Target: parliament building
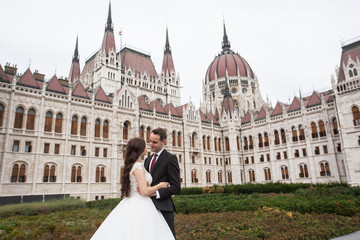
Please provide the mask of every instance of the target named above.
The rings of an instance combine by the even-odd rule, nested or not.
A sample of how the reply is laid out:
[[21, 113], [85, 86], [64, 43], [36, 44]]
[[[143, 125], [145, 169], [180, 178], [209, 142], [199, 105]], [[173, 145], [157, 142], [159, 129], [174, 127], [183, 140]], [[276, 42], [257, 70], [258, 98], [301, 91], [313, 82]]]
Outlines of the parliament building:
[[360, 40], [343, 45], [339, 66], [329, 81], [329, 90], [320, 92], [314, 91], [311, 95], [294, 97], [289, 105], [279, 101], [273, 106], [261, 96], [258, 79], [248, 62], [241, 56], [233, 51], [224, 26], [223, 38], [221, 51], [204, 70], [205, 76], [202, 89], [202, 103], [197, 109], [191, 101], [181, 105], [181, 82], [174, 63], [167, 29], [161, 72], [156, 71], [150, 55], [129, 47], [116, 50], [110, 4], [101, 48], [86, 60], [84, 68], [80, 68], [77, 39], [68, 78], [62, 78], [55, 75], [48, 79], [37, 70], [18, 71], [17, 66], [9, 63], [0, 66], [0, 196], [19, 196], [53, 194], [66, 194], [86, 200], [120, 197], [120, 177], [128, 139], [139, 136], [148, 142], [151, 130], [158, 127], [166, 129], [168, 135], [166, 149], [176, 155], [179, 162], [182, 187], [201, 187], [215, 185], [276, 182], [291, 183], [314, 183], [346, 182], [355, 186], [360, 186]]

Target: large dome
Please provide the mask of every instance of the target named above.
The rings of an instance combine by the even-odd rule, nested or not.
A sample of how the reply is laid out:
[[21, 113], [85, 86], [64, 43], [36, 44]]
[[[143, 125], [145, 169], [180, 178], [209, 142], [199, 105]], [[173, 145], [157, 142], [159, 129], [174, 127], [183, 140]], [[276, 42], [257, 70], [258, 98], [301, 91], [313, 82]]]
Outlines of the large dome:
[[212, 61], [207, 70], [205, 78], [205, 83], [218, 79], [226, 77], [226, 71], [229, 77], [236, 76], [254, 78], [253, 72], [250, 66], [247, 61], [238, 54], [234, 53], [230, 48], [230, 43], [227, 36], [225, 26], [224, 24], [224, 35], [222, 45], [222, 52]]

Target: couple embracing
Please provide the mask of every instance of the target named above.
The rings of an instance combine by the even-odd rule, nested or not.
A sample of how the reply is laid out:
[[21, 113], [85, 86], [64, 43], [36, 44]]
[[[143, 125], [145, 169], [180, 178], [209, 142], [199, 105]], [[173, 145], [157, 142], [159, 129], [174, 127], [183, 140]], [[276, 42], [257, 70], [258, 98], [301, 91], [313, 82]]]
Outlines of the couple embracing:
[[128, 239], [155, 239], [157, 240], [162, 239], [166, 240], [171, 239], [175, 239], [174, 216], [175, 208], [171, 196], [180, 192], [180, 178], [178, 161], [176, 156], [166, 151], [164, 148], [167, 136], [165, 129], [159, 128], [152, 130], [150, 137], [150, 144], [151, 150], [154, 154], [148, 157], [143, 161], [143, 157], [147, 155], [147, 150], [145, 141], [140, 138], [134, 138], [128, 141], [126, 152], [125, 163], [121, 180], [121, 194], [123, 199], [113, 210], [98, 229], [91, 239], [93, 240]]

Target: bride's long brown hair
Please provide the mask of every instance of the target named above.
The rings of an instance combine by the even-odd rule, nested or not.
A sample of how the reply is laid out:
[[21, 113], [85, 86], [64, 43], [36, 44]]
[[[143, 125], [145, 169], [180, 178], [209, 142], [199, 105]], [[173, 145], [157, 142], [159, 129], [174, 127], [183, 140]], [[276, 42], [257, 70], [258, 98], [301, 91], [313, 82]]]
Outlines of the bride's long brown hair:
[[123, 173], [121, 179], [121, 196], [124, 197], [129, 197], [130, 193], [130, 172], [134, 164], [138, 159], [143, 152], [146, 146], [146, 144], [144, 140], [140, 138], [133, 138], [129, 140], [129, 141], [126, 148], [125, 165], [123, 169]]

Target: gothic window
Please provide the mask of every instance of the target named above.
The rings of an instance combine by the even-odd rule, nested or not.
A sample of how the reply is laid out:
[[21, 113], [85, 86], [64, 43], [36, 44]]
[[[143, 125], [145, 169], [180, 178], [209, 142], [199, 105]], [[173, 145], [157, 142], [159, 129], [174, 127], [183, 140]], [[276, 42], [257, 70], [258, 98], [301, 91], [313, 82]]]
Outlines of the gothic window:
[[80, 135], [82, 136], [86, 136], [86, 131], [87, 119], [86, 117], [82, 117], [81, 119], [80, 130]]
[[269, 168], [264, 168], [265, 181], [270, 181], [271, 179], [271, 173]]
[[4, 112], [5, 108], [3, 104], [0, 104], [0, 126], [1, 128], [3, 124]]
[[209, 150], [211, 150], [210, 147], [210, 136], [208, 136], [207, 139], [207, 150], [211, 151]]
[[191, 179], [192, 183], [198, 183], [197, 173], [196, 169], [193, 169], [191, 172]]
[[180, 130], [177, 134], [177, 141], [178, 147], [181, 147], [181, 134]]
[[332, 119], [333, 131], [334, 135], [337, 135], [339, 133], [338, 128], [337, 119], [335, 117]]
[[285, 130], [283, 129], [281, 129], [281, 136], [282, 144], [285, 144], [286, 142]]
[[251, 182], [255, 182], [255, 171], [252, 169], [251, 169], [248, 171], [249, 175], [249, 181]]
[[141, 126], [140, 129], [140, 138], [144, 139], [144, 126]]
[[55, 126], [55, 133], [61, 133], [62, 131], [62, 125], [63, 117], [61, 113], [59, 113], [56, 115]]
[[253, 149], [253, 139], [251, 135], [249, 137], [249, 149]]
[[229, 139], [227, 136], [225, 139], [225, 149], [226, 151], [230, 151], [229, 140]]
[[71, 134], [73, 135], [77, 135], [78, 122], [78, 118], [75, 114], [72, 118], [71, 127]]
[[214, 141], [214, 150], [217, 151], [217, 138], [215, 136]]
[[326, 136], [326, 131], [324, 123], [321, 119], [319, 122], [319, 126], [320, 132], [319, 131], [320, 137], [322, 137]]
[[11, 182], [17, 183], [18, 182], [26, 182], [26, 165], [22, 163], [17, 163], [13, 165], [12, 169]]
[[221, 138], [218, 138], [218, 150], [221, 151], [222, 150], [221, 145]]
[[74, 165], [72, 166], [71, 177], [71, 182], [82, 182], [81, 168], [82, 167], [78, 165]]
[[95, 121], [94, 137], [100, 137], [100, 121], [101, 120], [97, 119]]
[[244, 138], [244, 150], [248, 150], [248, 143], [246, 135]]
[[35, 110], [32, 108], [28, 110], [27, 115], [26, 129], [30, 130], [34, 130], [35, 122]]
[[190, 145], [194, 148], [196, 145], [195, 140], [196, 142], [196, 136], [197, 136], [196, 132], [194, 132], [192, 133], [191, 144], [193, 145]]
[[299, 176], [301, 178], [305, 178], [309, 177], [307, 165], [303, 163], [299, 165], [299, 171], [300, 169]]
[[218, 183], [222, 183], [222, 171], [220, 171], [222, 170], [218, 171]]
[[176, 131], [173, 131], [172, 134], [172, 146], [176, 146]]
[[146, 142], [149, 143], [150, 141], [150, 137], [151, 131], [150, 127], [147, 127], [146, 132]]
[[287, 166], [281, 166], [281, 169], [282, 179], [289, 179], [289, 175]]
[[359, 108], [357, 106], [353, 106], [355, 107], [352, 107], [353, 121], [354, 126], [359, 126], [360, 124], [360, 115]]
[[56, 168], [55, 165], [51, 164], [46, 164], [44, 168], [43, 182], [56, 182], [56, 177], [55, 172]]
[[300, 141], [301, 141], [305, 140], [305, 136], [304, 129], [303, 125], [299, 125], [299, 137]]
[[276, 145], [280, 144], [279, 135], [277, 130], [275, 130], [274, 133], [275, 140], [274, 141], [275, 146]]
[[97, 166], [96, 169], [96, 177], [95, 182], [106, 182], [105, 171], [105, 167], [103, 166]]
[[109, 136], [109, 122], [110, 121], [106, 120], [103, 122], [103, 138], [108, 138]]
[[44, 131], [49, 132], [51, 132], [52, 128], [52, 121], [53, 115], [51, 111], [47, 111], [49, 112], [46, 112], [45, 121]]
[[258, 144], [259, 148], [262, 148], [263, 146], [263, 138], [261, 133], [259, 134], [258, 135], [259, 143]]
[[227, 174], [228, 183], [232, 183], [232, 172], [230, 171], [228, 171]]
[[128, 121], [126, 121], [125, 123], [124, 121], [123, 128], [123, 139], [127, 140], [129, 136], [128, 137], [129, 127], [130, 125]]
[[312, 122], [311, 124], [312, 134], [312, 138], [318, 138], [318, 135], [316, 123]]
[[14, 124], [14, 128], [18, 128], [21, 129], [23, 124], [24, 110], [22, 107], [17, 107], [16, 110]]
[[267, 132], [265, 132], [264, 135], [264, 143], [265, 147], [269, 146], [269, 141]]
[[297, 142], [298, 141], [297, 130], [295, 126], [293, 126], [292, 129], [292, 138], [293, 142]]
[[206, 147], [206, 136], [204, 135], [202, 139], [203, 141], [203, 148], [205, 151]]
[[322, 161], [324, 162], [320, 162], [320, 176], [331, 176], [331, 174], [328, 162], [326, 161]]
[[206, 183], [211, 183], [211, 172], [212, 171], [208, 170], [206, 172]]

